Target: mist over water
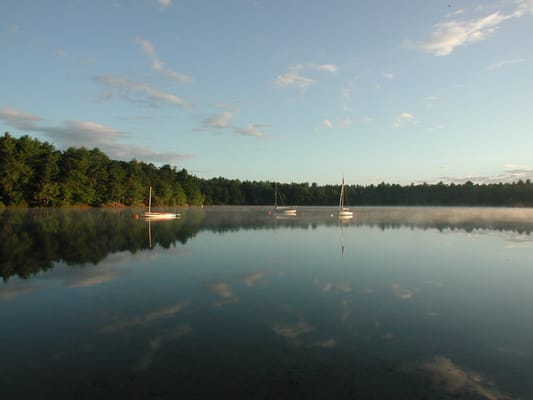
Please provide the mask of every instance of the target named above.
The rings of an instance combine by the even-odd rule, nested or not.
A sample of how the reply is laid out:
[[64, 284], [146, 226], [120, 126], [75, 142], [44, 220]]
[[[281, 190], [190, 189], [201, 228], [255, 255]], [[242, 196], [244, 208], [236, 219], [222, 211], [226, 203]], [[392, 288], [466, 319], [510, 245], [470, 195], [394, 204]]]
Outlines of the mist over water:
[[4, 282], [0, 284], [0, 398], [9, 398], [243, 398], [419, 398], [526, 399], [533, 393], [533, 319], [533, 210], [478, 208], [354, 208], [355, 218], [339, 221], [331, 207], [301, 207], [295, 217], [275, 218], [266, 207], [213, 207], [201, 209], [182, 209], [180, 220], [149, 223], [133, 218], [137, 210], [2, 210], [0, 235], [3, 257], [0, 267]]

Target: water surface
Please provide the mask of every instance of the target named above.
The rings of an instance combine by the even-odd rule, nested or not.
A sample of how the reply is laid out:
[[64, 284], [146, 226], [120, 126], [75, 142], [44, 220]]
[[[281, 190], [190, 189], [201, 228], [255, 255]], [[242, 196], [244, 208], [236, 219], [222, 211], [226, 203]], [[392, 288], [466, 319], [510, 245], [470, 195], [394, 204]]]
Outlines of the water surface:
[[354, 220], [338, 220], [332, 208], [300, 208], [297, 217], [275, 218], [264, 207], [183, 209], [179, 220], [148, 223], [134, 217], [141, 210], [1, 210], [0, 246], [2, 250], [0, 294], [0, 398], [218, 398], [232, 396], [236, 398], [527, 399], [533, 392], [533, 210], [472, 208], [358, 208]]

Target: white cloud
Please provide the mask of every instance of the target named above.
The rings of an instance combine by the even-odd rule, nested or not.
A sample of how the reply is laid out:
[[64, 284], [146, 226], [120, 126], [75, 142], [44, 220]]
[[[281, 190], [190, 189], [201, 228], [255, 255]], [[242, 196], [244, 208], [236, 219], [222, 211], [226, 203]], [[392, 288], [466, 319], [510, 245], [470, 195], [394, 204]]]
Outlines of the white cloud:
[[203, 122], [204, 127], [219, 129], [232, 128], [232, 121], [236, 113], [237, 112], [232, 112], [228, 111], [222, 113], [210, 116], [204, 119]]
[[233, 119], [238, 114], [238, 110], [232, 111], [227, 111], [217, 114], [209, 116], [203, 119], [202, 124], [205, 129], [231, 129], [235, 133], [244, 136], [258, 137], [257, 138], [265, 136], [265, 134], [261, 128], [269, 127], [269, 125], [255, 124], [248, 124], [245, 128], [238, 127], [233, 125]]
[[343, 88], [341, 91], [341, 95], [344, 99], [349, 100], [351, 96], [351, 90], [348, 88]]
[[161, 10], [167, 9], [173, 5], [173, 0], [155, 0]]
[[374, 118], [367, 116], [366, 116], [359, 119], [359, 122], [363, 124], [370, 124], [374, 122]]
[[125, 135], [123, 133], [116, 129], [93, 122], [89, 121], [82, 121], [68, 120], [63, 127], [41, 127], [39, 130], [46, 133], [53, 138], [69, 146], [82, 146], [88, 141], [95, 144], [103, 144], [107, 142], [116, 140], [119, 137]]
[[34, 124], [37, 122], [42, 121], [42, 118], [13, 108], [2, 108], [0, 111], [0, 119], [7, 123], [11, 127], [22, 130], [30, 130], [34, 129]]
[[152, 43], [148, 40], [142, 38], [138, 38], [137, 37], [136, 42], [143, 50], [148, 56], [156, 56], [155, 48], [154, 47]]
[[275, 82], [276, 86], [283, 88], [292, 87], [301, 88], [305, 88], [314, 84], [315, 82], [313, 79], [307, 78], [300, 75], [296, 73], [289, 73], [278, 76]]
[[387, 79], [391, 80], [395, 78], [395, 74], [393, 73], [387, 72], [389, 73], [385, 73], [383, 74], [386, 79], [387, 77]]
[[338, 71], [338, 66], [334, 64], [330, 63], [323, 64], [311, 63], [301, 63], [297, 64], [293, 64], [288, 68], [292, 71], [297, 71], [306, 69], [310, 69], [322, 71], [327, 72], [334, 73]]
[[351, 119], [347, 118], [343, 119], [338, 119], [335, 123], [329, 119], [324, 119], [322, 122], [322, 126], [326, 128], [331, 129], [335, 127], [335, 126], [341, 128], [346, 128], [351, 126], [353, 122]]
[[116, 91], [122, 97], [134, 103], [146, 104], [155, 107], [159, 106], [162, 104], [170, 104], [182, 106], [188, 106], [190, 105], [176, 95], [158, 90], [149, 84], [132, 81], [126, 78], [116, 75], [105, 75], [96, 77], [96, 81], [107, 87]]
[[192, 77], [184, 73], [165, 68], [165, 63], [158, 58], [155, 47], [149, 40], [142, 38], [137, 38], [136, 42], [150, 59], [151, 59], [152, 63], [151, 68], [162, 76], [175, 81], [182, 83], [192, 83]]
[[265, 136], [265, 133], [259, 128], [266, 127], [266, 125], [260, 125], [250, 124], [245, 128], [235, 128], [234, 131], [240, 135], [257, 137], [261, 137]]
[[[450, 54], [458, 47], [484, 40], [497, 31], [502, 23], [511, 19], [521, 17], [533, 11], [533, 2], [530, 0], [525, 1], [519, 1], [514, 11], [507, 13], [497, 11], [483, 17], [467, 20], [462, 20], [456, 19], [439, 23], [434, 25], [431, 37], [428, 41], [412, 44], [412, 46], [437, 56], [446, 56]], [[461, 15], [464, 13], [457, 13], [452, 16]]]
[[525, 59], [517, 58], [519, 59], [514, 59], [506, 60], [498, 62], [491, 64], [484, 68], [485, 71], [491, 71], [510, 65], [521, 63], [525, 61]]
[[64, 147], [80, 147], [93, 148], [97, 147], [112, 159], [129, 161], [133, 158], [147, 162], [164, 163], [178, 163], [186, 159], [192, 158], [190, 154], [186, 154], [171, 152], [158, 152], [148, 147], [128, 145], [118, 141], [127, 137], [127, 134], [116, 129], [90, 121], [71, 121], [65, 121], [64, 126], [50, 127], [40, 127], [38, 130], [45, 133], [57, 143]]
[[413, 114], [406, 112], [402, 112], [396, 119], [393, 124], [393, 127], [398, 128], [399, 128], [405, 125], [414, 123], [416, 120], [415, 116]]
[[352, 120], [348, 118], [344, 119], [342, 119], [337, 122], [338, 126], [342, 128], [346, 128], [351, 126], [352, 124]]
[[76, 147], [83, 146], [90, 149], [97, 147], [112, 159], [129, 161], [134, 158], [147, 162], [166, 163], [177, 163], [192, 158], [192, 155], [172, 152], [158, 152], [148, 147], [127, 145], [118, 141], [130, 137], [126, 133], [114, 128], [90, 121], [68, 120], [58, 126], [40, 126], [36, 123], [43, 120], [43, 118], [10, 108], [0, 109], [0, 120], [3, 120], [11, 126], [18, 129], [29, 130], [42, 133], [49, 137], [59, 148]]
[[474, 176], [470, 175], [464, 176], [446, 176], [436, 177], [437, 181], [441, 181], [444, 183], [448, 183], [462, 184], [468, 181], [478, 184], [507, 183], [517, 182], [520, 180], [524, 181], [529, 180], [533, 181], [533, 167], [510, 164], [506, 164], [504, 167], [503, 172], [497, 175], [487, 176]]
[[313, 65], [314, 68], [318, 70], [323, 71], [334, 73], [338, 71], [338, 67], [334, 64], [321, 64], [319, 65]]

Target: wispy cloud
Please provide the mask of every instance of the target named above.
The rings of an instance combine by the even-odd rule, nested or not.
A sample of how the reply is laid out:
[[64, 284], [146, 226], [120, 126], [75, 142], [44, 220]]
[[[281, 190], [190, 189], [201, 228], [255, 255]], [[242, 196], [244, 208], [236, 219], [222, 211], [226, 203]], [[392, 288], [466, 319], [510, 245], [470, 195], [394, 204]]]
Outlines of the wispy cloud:
[[409, 124], [412, 124], [416, 122], [416, 118], [413, 114], [406, 112], [402, 112], [396, 119], [393, 124], [394, 129], [395, 128], [399, 128]]
[[322, 71], [327, 72], [334, 73], [338, 72], [339, 67], [335, 64], [331, 63], [320, 64], [316, 63], [300, 63], [298, 64], [294, 64], [289, 67], [290, 71], [295, 71], [307, 69]]
[[177, 163], [192, 158], [192, 155], [172, 152], [158, 152], [148, 147], [127, 145], [119, 141], [129, 138], [131, 135], [114, 128], [91, 121], [67, 120], [62, 125], [46, 126], [37, 123], [45, 119], [11, 108], [0, 109], [0, 118], [13, 128], [42, 133], [51, 139], [60, 148], [74, 147], [99, 148], [111, 158], [128, 161], [134, 158], [147, 162], [166, 163]]
[[353, 122], [352, 120], [348, 118], [343, 118], [345, 119], [340, 119], [335, 122], [329, 119], [324, 119], [322, 122], [322, 126], [329, 129], [336, 127], [341, 128], [347, 128], [351, 126]]
[[508, 183], [517, 182], [520, 180], [524, 181], [529, 180], [533, 181], [533, 167], [510, 164], [506, 164], [504, 168], [503, 172], [497, 175], [487, 176], [480, 176], [482, 175], [474, 176], [470, 175], [462, 176], [445, 176], [437, 177], [436, 180], [445, 183], [449, 183], [462, 184], [469, 181], [477, 184]]
[[37, 122], [42, 121], [42, 118], [13, 108], [2, 108], [0, 111], [0, 120], [2, 120], [10, 126], [14, 128], [26, 131], [27, 130], [32, 130]]
[[55, 140], [68, 146], [83, 146], [87, 141], [97, 144], [116, 141], [118, 138], [127, 136], [126, 134], [116, 129], [90, 121], [85, 121], [67, 120], [63, 126], [51, 127], [45, 127], [37, 128], [41, 131], [46, 133]]
[[337, 65], [333, 64], [311, 64], [311, 68], [313, 68], [322, 71], [334, 73], [338, 71], [338, 69]]
[[[449, 55], [458, 47], [482, 41], [486, 39], [496, 32], [504, 22], [512, 19], [521, 17], [533, 11], [533, 3], [529, 0], [523, 0], [518, 2], [515, 9], [506, 13], [499, 11], [478, 18], [468, 19], [454, 19], [434, 25], [430, 40], [409, 44], [409, 46], [417, 48], [437, 56], [445, 56]], [[464, 13], [451, 15], [456, 17]]]
[[275, 85], [280, 88], [286, 88], [293, 87], [301, 89], [317, 84], [314, 79], [304, 76], [300, 72], [304, 70], [308, 71], [310, 70], [321, 71], [331, 73], [335, 73], [339, 70], [337, 64], [327, 63], [323, 64], [313, 63], [300, 63], [298, 64], [294, 64], [289, 67], [290, 72], [278, 76], [275, 81]]
[[365, 116], [359, 119], [359, 123], [364, 124], [370, 124], [374, 122], [375, 120], [375, 119], [369, 116]]
[[166, 68], [165, 64], [158, 56], [155, 47], [149, 40], [142, 38], [137, 38], [136, 41], [137, 44], [150, 59], [152, 63], [151, 68], [155, 71], [160, 75], [171, 80], [182, 83], [191, 83], [193, 79], [187, 74], [170, 69]]
[[203, 121], [203, 126], [207, 128], [221, 129], [232, 128], [232, 121], [237, 112], [227, 111], [222, 113], [217, 114], [206, 117]]
[[118, 75], [102, 75], [95, 78], [96, 81], [104, 86], [109, 90], [116, 92], [120, 97], [137, 104], [145, 104], [153, 107], [157, 107], [163, 104], [176, 105], [184, 107], [191, 105], [189, 104], [179, 97], [171, 93], [161, 91], [155, 88], [151, 85], [147, 83], [136, 82]]
[[173, 152], [158, 152], [148, 147], [130, 145], [119, 142], [120, 140], [128, 138], [130, 135], [111, 127], [88, 121], [75, 121], [71, 120], [65, 122], [63, 126], [49, 127], [40, 127], [38, 130], [45, 133], [57, 143], [60, 143], [62, 147], [68, 147], [72, 146], [77, 147], [84, 146], [90, 148], [97, 147], [109, 156], [110, 158], [128, 161], [134, 158], [148, 162], [163, 163], [178, 163], [186, 159], [191, 159], [193, 155]]
[[268, 127], [268, 125], [249, 124], [247, 127], [243, 128], [236, 128], [235, 127], [234, 132], [244, 136], [262, 137], [266, 135], [265, 134], [261, 129], [262, 128]]
[[383, 74], [384, 77], [390, 80], [393, 80], [395, 78], [395, 74], [390, 72], [388, 72]]
[[310, 86], [316, 83], [313, 79], [302, 76], [297, 73], [292, 72], [282, 75], [280, 75], [276, 78], [275, 83], [276, 86], [282, 88], [294, 87], [302, 89]]
[[341, 91], [341, 97], [346, 100], [349, 100], [351, 97], [351, 90], [348, 88], [343, 88]]
[[340, 119], [337, 123], [337, 125], [341, 128], [346, 128], [351, 126], [352, 124], [352, 120], [348, 118], [343, 118], [345, 119]]
[[173, 6], [173, 0], [155, 0], [155, 2], [158, 6], [160, 10], [164, 10], [172, 6]]
[[519, 58], [515, 59], [513, 59], [501, 61], [491, 64], [484, 68], [485, 71], [491, 71], [502, 68], [503, 67], [520, 63], [525, 62], [525, 59]]
[[254, 137], [263, 137], [266, 135], [262, 129], [269, 127], [269, 125], [261, 124], [249, 124], [245, 127], [238, 127], [233, 124], [233, 120], [239, 110], [231, 110], [205, 117], [202, 121], [203, 129], [226, 130], [230, 130], [238, 135]]

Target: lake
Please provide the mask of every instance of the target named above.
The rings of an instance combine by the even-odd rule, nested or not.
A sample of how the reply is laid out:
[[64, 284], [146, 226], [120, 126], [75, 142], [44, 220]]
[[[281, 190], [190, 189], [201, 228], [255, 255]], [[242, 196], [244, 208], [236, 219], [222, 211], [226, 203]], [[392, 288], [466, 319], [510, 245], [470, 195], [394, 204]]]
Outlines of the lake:
[[197, 398], [302, 399], [316, 398], [399, 399], [524, 399], [533, 397], [533, 210], [480, 208], [357, 208], [353, 220], [339, 220], [333, 207], [300, 207], [296, 217], [269, 216], [268, 207], [210, 207], [181, 209], [179, 220], [147, 222], [135, 217], [143, 210], [0, 209], [0, 273], [0, 398], [153, 399]]

